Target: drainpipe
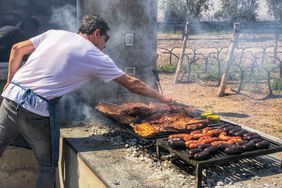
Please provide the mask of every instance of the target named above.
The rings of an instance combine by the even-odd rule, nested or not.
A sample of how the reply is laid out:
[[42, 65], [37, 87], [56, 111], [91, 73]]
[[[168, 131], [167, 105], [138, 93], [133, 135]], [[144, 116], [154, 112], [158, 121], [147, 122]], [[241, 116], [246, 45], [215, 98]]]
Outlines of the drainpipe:
[[81, 1], [80, 0], [76, 0], [76, 23], [77, 31], [80, 25], [81, 11]]

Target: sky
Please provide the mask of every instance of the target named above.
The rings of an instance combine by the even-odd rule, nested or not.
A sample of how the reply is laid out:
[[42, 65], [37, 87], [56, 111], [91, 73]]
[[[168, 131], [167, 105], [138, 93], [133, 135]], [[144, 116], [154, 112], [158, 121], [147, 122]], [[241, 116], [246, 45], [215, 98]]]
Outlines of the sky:
[[[260, 0], [258, 1], [259, 3], [259, 7], [257, 13], [258, 14], [257, 19], [260, 20], [270, 20], [271, 18], [272, 17], [267, 14], [267, 8], [266, 1], [264, 0]], [[212, 15], [219, 9], [220, 5], [220, 0], [212, 0], [213, 8], [206, 14], [208, 15]], [[158, 19], [159, 21], [163, 20], [163, 18], [164, 16], [162, 11], [160, 10], [159, 9], [158, 15]], [[206, 16], [205, 15], [204, 20], [208, 20], [208, 16]], [[160, 3], [161, 0], [159, 0]]]

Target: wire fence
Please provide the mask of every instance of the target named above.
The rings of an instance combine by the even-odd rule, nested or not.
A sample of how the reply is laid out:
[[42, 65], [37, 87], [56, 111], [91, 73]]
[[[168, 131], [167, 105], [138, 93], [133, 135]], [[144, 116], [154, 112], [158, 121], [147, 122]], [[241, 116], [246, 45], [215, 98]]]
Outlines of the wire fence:
[[[280, 43], [281, 39], [279, 35], [269, 34], [262, 34], [242, 33], [240, 36], [232, 61], [233, 61], [231, 71], [229, 75], [228, 82], [236, 92], [240, 93], [242, 90], [269, 95], [273, 95], [274, 91], [279, 93], [282, 89], [281, 73], [282, 67], [282, 47]], [[227, 34], [223, 35], [192, 35], [189, 39], [185, 55], [184, 64], [181, 71], [180, 81], [185, 83], [194, 82], [201, 82], [211, 86], [219, 86], [221, 77], [225, 69], [225, 60], [230, 42], [231, 36]], [[181, 37], [177, 40], [169, 40], [168, 36], [166, 40], [160, 39], [158, 40], [157, 59], [157, 67], [160, 72], [165, 72], [174, 73], [179, 57], [182, 45]]]

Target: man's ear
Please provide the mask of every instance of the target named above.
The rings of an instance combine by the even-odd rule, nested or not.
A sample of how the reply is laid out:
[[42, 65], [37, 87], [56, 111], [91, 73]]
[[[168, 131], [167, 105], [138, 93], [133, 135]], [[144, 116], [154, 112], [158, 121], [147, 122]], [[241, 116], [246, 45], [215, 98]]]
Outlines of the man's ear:
[[101, 33], [101, 30], [99, 28], [95, 30], [94, 33], [95, 37], [100, 37]]

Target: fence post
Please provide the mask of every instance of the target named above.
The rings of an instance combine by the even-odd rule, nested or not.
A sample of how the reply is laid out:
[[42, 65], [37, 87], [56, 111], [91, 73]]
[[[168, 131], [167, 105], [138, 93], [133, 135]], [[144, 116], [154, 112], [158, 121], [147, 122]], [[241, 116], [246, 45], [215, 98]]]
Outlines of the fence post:
[[178, 79], [180, 72], [183, 62], [184, 57], [185, 55], [185, 51], [187, 46], [188, 34], [189, 25], [188, 20], [185, 27], [185, 32], [183, 40], [183, 45], [182, 50], [180, 54], [180, 57], [177, 63], [177, 65], [176, 72], [174, 76], [173, 83], [177, 83], [178, 81]]
[[225, 61], [226, 63], [226, 67], [225, 71], [222, 76], [218, 92], [218, 97], [223, 97], [226, 87], [228, 76], [230, 69], [230, 68], [232, 64], [232, 58], [234, 53], [235, 47], [236, 49], [237, 42], [239, 35], [240, 27], [240, 23], [234, 23], [233, 32], [232, 40], [231, 41], [228, 51], [227, 56]]

